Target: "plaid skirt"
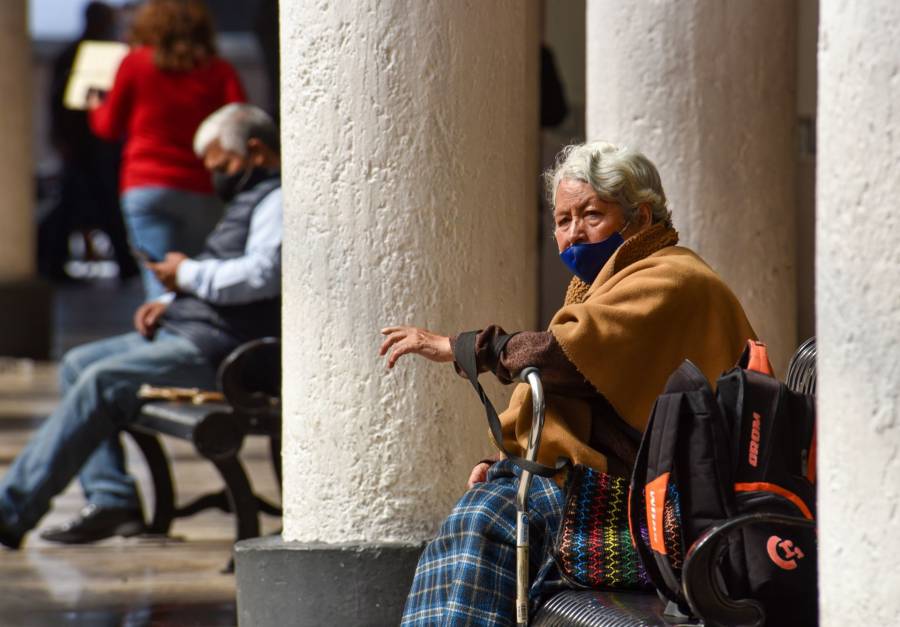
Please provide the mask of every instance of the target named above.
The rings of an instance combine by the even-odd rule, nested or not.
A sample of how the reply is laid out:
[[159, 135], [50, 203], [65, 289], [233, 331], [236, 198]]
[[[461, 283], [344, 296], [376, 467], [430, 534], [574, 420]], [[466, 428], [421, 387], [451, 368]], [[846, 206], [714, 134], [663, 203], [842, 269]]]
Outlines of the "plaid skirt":
[[[441, 527], [436, 538], [428, 544], [420, 558], [402, 618], [403, 627], [464, 625], [493, 626], [515, 625], [516, 556], [515, 506], [519, 469], [507, 461], [500, 461], [490, 468], [486, 482], [477, 485], [465, 493]], [[552, 548], [564, 508], [564, 493], [553, 480], [535, 476], [528, 499], [530, 542], [530, 600], [533, 608], [547, 594], [564, 586], [552, 556]]]

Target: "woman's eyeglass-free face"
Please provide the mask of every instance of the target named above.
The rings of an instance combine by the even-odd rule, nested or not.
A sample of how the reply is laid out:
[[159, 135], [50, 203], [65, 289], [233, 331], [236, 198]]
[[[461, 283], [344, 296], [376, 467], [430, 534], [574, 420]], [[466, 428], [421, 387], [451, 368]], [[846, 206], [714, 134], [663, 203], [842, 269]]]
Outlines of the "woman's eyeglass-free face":
[[626, 225], [623, 211], [619, 203], [603, 201], [588, 182], [564, 178], [559, 184], [556, 195], [556, 203], [553, 214], [555, 227], [554, 232], [559, 252], [562, 252], [574, 244], [599, 242], [622, 230]]

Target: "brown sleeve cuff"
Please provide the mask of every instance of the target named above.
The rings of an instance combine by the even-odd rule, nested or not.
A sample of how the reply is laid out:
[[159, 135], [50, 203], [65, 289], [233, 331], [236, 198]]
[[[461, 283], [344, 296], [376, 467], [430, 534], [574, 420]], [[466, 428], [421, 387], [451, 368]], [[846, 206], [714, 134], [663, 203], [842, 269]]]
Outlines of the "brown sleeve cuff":
[[[478, 374], [491, 371], [496, 373], [497, 364], [505, 346], [512, 336], [508, 334], [499, 326], [493, 325], [477, 332], [475, 343], [475, 357]], [[457, 336], [450, 337], [451, 350], [455, 356], [457, 347]], [[465, 376], [455, 360], [454, 365], [458, 374]], [[510, 380], [500, 379], [504, 383], [510, 383]]]

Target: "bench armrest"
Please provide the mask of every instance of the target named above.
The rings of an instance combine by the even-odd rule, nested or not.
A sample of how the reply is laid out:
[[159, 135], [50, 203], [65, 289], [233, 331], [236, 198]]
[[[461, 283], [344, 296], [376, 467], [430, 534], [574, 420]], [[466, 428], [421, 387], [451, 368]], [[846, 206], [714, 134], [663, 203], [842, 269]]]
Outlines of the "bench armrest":
[[265, 337], [242, 344], [225, 358], [218, 369], [217, 377], [220, 388], [229, 404], [239, 410], [251, 413], [266, 411], [278, 406], [280, 401], [281, 375], [281, 348], [279, 338]]

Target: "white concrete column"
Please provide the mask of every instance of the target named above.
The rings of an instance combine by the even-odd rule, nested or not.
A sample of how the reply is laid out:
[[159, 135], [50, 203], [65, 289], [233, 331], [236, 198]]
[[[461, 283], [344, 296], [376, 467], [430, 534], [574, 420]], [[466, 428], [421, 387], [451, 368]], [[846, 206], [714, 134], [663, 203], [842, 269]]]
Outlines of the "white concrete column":
[[900, 228], [898, 164], [900, 160], [900, 113], [900, 54], [895, 43], [900, 35], [900, 5], [890, 0], [853, 3], [824, 0], [820, 7], [816, 289], [818, 346], [819, 528], [820, 624], [824, 627], [843, 625], [897, 625], [900, 614], [900, 575], [895, 562], [900, 546], [900, 375], [900, 247], [896, 244]]
[[2, 115], [0, 115], [0, 135], [3, 139], [3, 151], [0, 160], [0, 188], [3, 192], [0, 198], [0, 283], [25, 280], [32, 277], [35, 269], [34, 252], [35, 229], [34, 225], [33, 202], [31, 115], [32, 97], [30, 78], [31, 47], [27, 19], [27, 0], [4, 0], [0, 6], [0, 91], [3, 95]]
[[775, 367], [782, 374], [797, 343], [794, 240], [794, 168], [793, 149], [795, 74], [795, 3], [776, 0], [725, 3], [720, 0], [662, 0], [654, 2], [621, 2], [617, 0], [589, 0], [587, 14], [587, 126], [589, 139], [605, 139], [640, 149], [658, 166], [682, 243], [697, 251], [718, 271], [740, 298], [758, 334], [770, 345]]
[[14, 356], [47, 359], [50, 351], [52, 330], [50, 289], [36, 278], [35, 247], [36, 238], [31, 123], [32, 99], [31, 76], [31, 47], [27, 18], [27, 0], [4, 0], [0, 5], [0, 93], [4, 94], [0, 118], [0, 137], [3, 143], [0, 158], [0, 284], [0, 356]]
[[537, 201], [537, 35], [534, 8], [517, 0], [474, 2], [401, 0], [344, 2], [282, 2], [282, 105], [285, 206], [284, 281], [284, 536], [285, 541], [417, 544], [431, 537], [462, 491], [471, 466], [489, 449], [484, 415], [469, 385], [448, 366], [408, 357], [389, 373], [377, 353], [381, 327], [394, 323], [418, 324], [447, 334], [498, 323], [510, 329], [534, 328], [536, 307], [535, 280]]

